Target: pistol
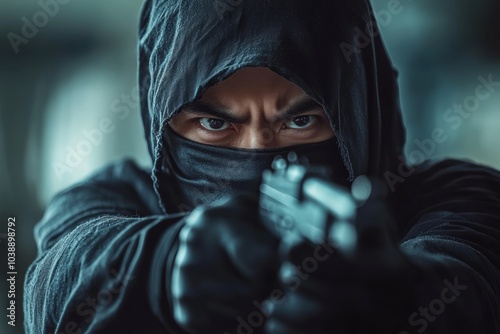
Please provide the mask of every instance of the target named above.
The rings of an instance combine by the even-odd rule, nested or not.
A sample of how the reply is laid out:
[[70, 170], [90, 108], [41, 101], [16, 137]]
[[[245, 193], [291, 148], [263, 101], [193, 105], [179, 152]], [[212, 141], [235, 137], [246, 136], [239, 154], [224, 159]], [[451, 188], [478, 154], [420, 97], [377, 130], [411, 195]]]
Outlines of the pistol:
[[306, 240], [315, 244], [329, 243], [342, 253], [348, 256], [354, 252], [357, 242], [357, 234], [355, 224], [357, 208], [363, 200], [369, 197], [370, 187], [369, 180], [365, 177], [356, 179], [356, 194], [351, 190], [329, 181], [330, 170], [323, 166], [309, 166], [303, 163], [299, 163], [296, 154], [292, 152], [288, 157], [288, 161], [280, 157], [275, 159], [270, 170], [264, 171], [260, 188], [260, 215], [263, 222], [281, 241], [290, 246]]

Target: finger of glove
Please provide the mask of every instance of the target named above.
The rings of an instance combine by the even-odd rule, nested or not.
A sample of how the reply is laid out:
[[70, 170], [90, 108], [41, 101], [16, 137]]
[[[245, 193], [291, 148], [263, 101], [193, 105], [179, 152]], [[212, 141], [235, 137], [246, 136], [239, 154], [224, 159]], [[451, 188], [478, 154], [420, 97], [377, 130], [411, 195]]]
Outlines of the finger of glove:
[[260, 220], [258, 212], [258, 204], [255, 198], [248, 195], [239, 195], [231, 199], [223, 206], [214, 210], [211, 214], [215, 216], [222, 217], [224, 228], [220, 230], [220, 244], [226, 251], [228, 256], [233, 262], [236, 268], [241, 272], [243, 276], [251, 280], [260, 280], [276, 273], [279, 266], [279, 260], [278, 253], [279, 241], [277, 237], [267, 230]]
[[241, 224], [241, 226], [234, 227], [229, 233], [225, 234], [222, 241], [224, 245], [227, 255], [234, 264], [237, 269], [243, 276], [252, 281], [268, 280], [272, 277], [276, 277], [279, 266], [279, 257], [278, 253], [279, 241], [272, 235], [268, 231], [260, 229], [255, 229], [251, 226]]
[[211, 256], [210, 251], [215, 247], [219, 247], [225, 250], [226, 256], [245, 279], [256, 281], [276, 272], [279, 264], [277, 253], [279, 242], [277, 238], [264, 228], [259, 219], [257, 213], [252, 211], [250, 207], [243, 207], [242, 203], [249, 202], [253, 203], [253, 199], [241, 196], [232, 199], [223, 206], [195, 210], [187, 220], [188, 226], [181, 232], [180, 241], [188, 243], [193, 250], [198, 250], [200, 257], [210, 261]]
[[[252, 301], [266, 298], [269, 291], [274, 285], [270, 282], [275, 282], [277, 269], [271, 268], [265, 271], [259, 267], [267, 263], [272, 263], [272, 257], [262, 250], [260, 243], [265, 242], [252, 226], [244, 226], [235, 227], [235, 222], [228, 222], [224, 220], [223, 212], [215, 212], [215, 208], [211, 210], [201, 210], [198, 215], [191, 217], [192, 221], [185, 226], [181, 232], [179, 250], [176, 257], [172, 280], [173, 299], [175, 303], [174, 308], [177, 312], [176, 321], [186, 328], [208, 328], [221, 323], [220, 319], [234, 319], [237, 314], [244, 314], [247, 309], [252, 306]], [[279, 264], [271, 264], [277, 268]]]
[[255, 311], [251, 300], [242, 299], [238, 300], [238, 304], [232, 304], [216, 299], [210, 299], [206, 298], [197, 301], [196, 308], [185, 309], [184, 312], [185, 316], [181, 319], [175, 318], [181, 327], [192, 331], [196, 329], [201, 333], [218, 333], [231, 332], [239, 326], [238, 319], [245, 319]]
[[[211, 328], [219, 326], [223, 323], [236, 318], [239, 314], [243, 314], [251, 307], [253, 299], [262, 294], [256, 287], [240, 277], [240, 274], [224, 261], [230, 262], [225, 257], [221, 257], [218, 262], [206, 262], [188, 255], [185, 260], [180, 260], [176, 262], [172, 276], [172, 294], [176, 321], [185, 328]], [[182, 247], [178, 251], [183, 252]]]
[[333, 309], [334, 304], [326, 303], [308, 294], [304, 294], [299, 290], [295, 291], [287, 291], [281, 302], [273, 307], [273, 310], [266, 325], [266, 330], [270, 333], [287, 333], [287, 331], [292, 329], [298, 333], [316, 333], [331, 332], [334, 328], [334, 319], [337, 310]]
[[329, 280], [337, 282], [349, 282], [355, 277], [369, 277], [375, 280], [383, 280], [388, 278], [396, 271], [401, 264], [402, 259], [399, 250], [394, 248], [373, 250], [370, 252], [358, 252], [353, 256], [347, 257], [340, 253], [332, 246], [328, 244], [314, 245], [306, 241], [289, 248], [284, 260], [296, 268], [297, 271], [301, 271], [312, 277], [322, 277]]
[[172, 283], [173, 297], [180, 300], [188, 302], [192, 300], [208, 298], [215, 296], [222, 301], [229, 301], [250, 296], [254, 293], [259, 292], [255, 285], [248, 282], [239, 275], [239, 273], [233, 270], [227, 265], [220, 262], [206, 263], [199, 261], [184, 261], [176, 263], [172, 275]]
[[[329, 300], [315, 294], [310, 294], [301, 289], [294, 291], [287, 291], [282, 303], [274, 306], [269, 322], [285, 325], [289, 328], [317, 333], [324, 332], [334, 332], [363, 333], [359, 330], [366, 330], [378, 328], [394, 328], [400, 323], [401, 315], [397, 318], [393, 309], [398, 307], [397, 300], [393, 301], [382, 294], [378, 294], [370, 289], [354, 285], [348, 286], [337, 286], [328, 292]], [[361, 324], [359, 319], [363, 319]]]
[[[231, 232], [226, 232], [228, 240], [224, 242], [216, 241], [206, 237], [205, 231], [197, 227], [185, 226], [181, 232], [179, 248], [175, 258], [174, 271], [183, 277], [176, 278], [179, 285], [187, 280], [193, 280], [191, 291], [198, 294], [202, 288], [211, 292], [215, 287], [208, 284], [222, 284], [221, 290], [226, 291], [230, 294], [244, 294], [244, 292], [236, 289], [242, 286], [246, 290], [251, 289], [256, 292], [261, 288], [261, 284], [256, 284], [252, 277], [257, 275], [254, 271], [258, 271], [260, 266], [269, 261], [270, 255], [262, 249], [267, 249], [260, 235], [255, 234], [251, 229], [242, 234], [234, 235], [230, 238]], [[242, 271], [243, 266], [249, 273]], [[225, 233], [218, 233], [217, 237]], [[267, 283], [259, 281], [258, 283]]]
[[350, 285], [355, 285], [363, 287], [367, 287], [376, 291], [383, 291], [397, 293], [405, 289], [405, 282], [408, 282], [409, 268], [402, 262], [398, 262], [400, 257], [396, 257], [393, 261], [389, 258], [387, 262], [379, 262], [379, 256], [373, 257], [349, 259], [333, 256], [324, 262], [317, 261], [312, 257], [306, 258], [299, 265], [286, 262], [282, 265], [279, 276], [282, 286], [288, 289], [295, 290], [299, 288], [312, 295], [317, 295], [317, 298], [330, 298], [336, 294], [336, 287], [342, 287]]
[[301, 278], [305, 276], [309, 278], [318, 278], [330, 282], [348, 282], [352, 280], [352, 277], [358, 275], [359, 268], [357, 268], [357, 262], [347, 258], [336, 252], [335, 248], [328, 244], [317, 245], [313, 245], [307, 242], [303, 242], [292, 247], [287, 254], [286, 261], [281, 268], [280, 272], [283, 281], [283, 275], [286, 274]]

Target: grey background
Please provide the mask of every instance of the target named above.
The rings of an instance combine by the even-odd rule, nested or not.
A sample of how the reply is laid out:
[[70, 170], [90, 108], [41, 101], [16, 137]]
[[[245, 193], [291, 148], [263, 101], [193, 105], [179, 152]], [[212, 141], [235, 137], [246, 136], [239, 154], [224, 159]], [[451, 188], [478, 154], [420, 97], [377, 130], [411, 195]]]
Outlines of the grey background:
[[[2, 310], [0, 333], [22, 333], [22, 286], [26, 269], [36, 256], [36, 247], [33, 237], [33, 226], [40, 218], [47, 203], [54, 194], [111, 161], [126, 156], [133, 157], [146, 168], [150, 163], [137, 106], [133, 91], [136, 86], [136, 28], [141, 1], [98, 0], [67, 0], [27, 43], [19, 45], [19, 53], [15, 52], [8, 38], [9, 33], [21, 34], [23, 16], [31, 20], [42, 10], [40, 4], [50, 0], [32, 1], [0, 0], [0, 244], [2, 268], [6, 268], [5, 239], [7, 217], [17, 217], [17, 328], [8, 327]], [[443, 120], [444, 113], [456, 103], [461, 103], [476, 90], [479, 75], [486, 78], [491, 74], [500, 81], [500, 2], [496, 0], [401, 0], [396, 14], [383, 16], [395, 0], [373, 0], [376, 10], [385, 20], [381, 30], [393, 62], [400, 72], [401, 99], [407, 131], [406, 154], [421, 150], [414, 141], [430, 139], [434, 128], [442, 128], [448, 139], [435, 146], [425, 157], [432, 158], [449, 157], [466, 158], [500, 168], [500, 95], [497, 91], [455, 129]], [[112, 129], [88, 149], [87, 155], [75, 161], [70, 170], [56, 172], [53, 165], [64, 164], [69, 149], [77, 149], [84, 139], [106, 119]], [[0, 269], [0, 309], [6, 310], [5, 269]]]

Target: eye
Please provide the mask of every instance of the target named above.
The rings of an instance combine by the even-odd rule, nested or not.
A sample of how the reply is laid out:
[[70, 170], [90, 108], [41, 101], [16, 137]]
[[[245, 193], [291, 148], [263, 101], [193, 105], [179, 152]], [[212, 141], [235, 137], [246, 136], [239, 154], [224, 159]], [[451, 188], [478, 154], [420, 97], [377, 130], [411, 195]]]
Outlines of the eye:
[[313, 115], [303, 115], [295, 117], [284, 124], [287, 128], [298, 129], [305, 129], [309, 127], [313, 124], [314, 124], [317, 118], [317, 116]]
[[221, 131], [229, 128], [230, 127], [230, 123], [221, 119], [213, 118], [200, 118], [199, 121], [200, 125], [206, 129], [212, 131]]

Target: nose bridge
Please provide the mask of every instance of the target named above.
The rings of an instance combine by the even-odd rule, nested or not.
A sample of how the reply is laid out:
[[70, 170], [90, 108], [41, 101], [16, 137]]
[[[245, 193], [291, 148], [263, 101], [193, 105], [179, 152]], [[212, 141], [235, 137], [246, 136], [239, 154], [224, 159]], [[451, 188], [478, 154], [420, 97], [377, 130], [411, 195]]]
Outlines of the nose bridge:
[[275, 134], [268, 124], [263, 124], [260, 126], [253, 126], [249, 127], [248, 131], [245, 131], [242, 142], [242, 145], [247, 148], [257, 149], [266, 148], [272, 148], [276, 146]]

